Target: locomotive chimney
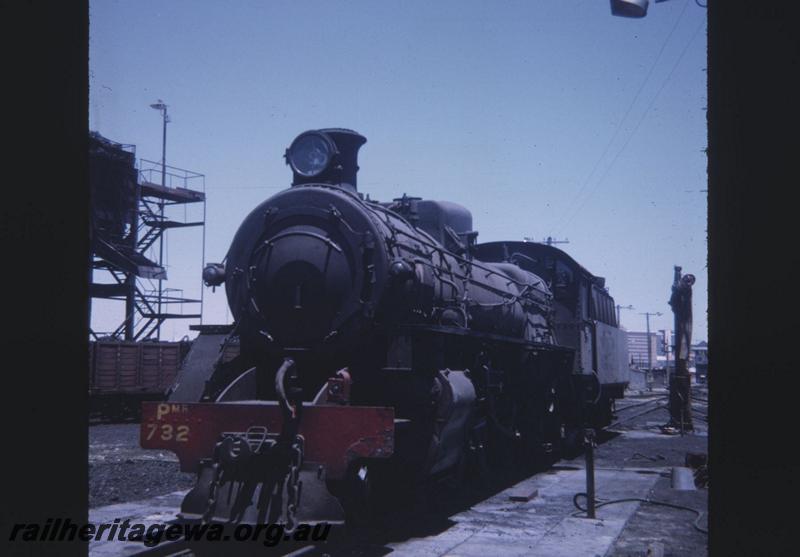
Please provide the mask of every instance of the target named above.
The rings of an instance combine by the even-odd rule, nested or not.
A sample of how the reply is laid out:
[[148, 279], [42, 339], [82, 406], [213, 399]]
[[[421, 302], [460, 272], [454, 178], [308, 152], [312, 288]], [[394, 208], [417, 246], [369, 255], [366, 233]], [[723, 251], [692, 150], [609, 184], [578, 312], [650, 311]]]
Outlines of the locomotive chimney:
[[336, 128], [305, 131], [295, 139], [285, 153], [286, 163], [290, 165], [293, 171], [293, 186], [311, 183], [326, 183], [343, 187], [353, 192], [357, 192], [358, 150], [366, 141], [365, 137], [352, 130]]

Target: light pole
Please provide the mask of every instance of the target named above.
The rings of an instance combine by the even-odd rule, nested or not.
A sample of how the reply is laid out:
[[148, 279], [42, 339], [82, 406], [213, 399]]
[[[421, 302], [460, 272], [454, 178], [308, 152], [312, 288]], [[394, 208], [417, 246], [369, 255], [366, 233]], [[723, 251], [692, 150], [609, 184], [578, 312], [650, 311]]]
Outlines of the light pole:
[[618, 304], [614, 307], [616, 307], [617, 313], [617, 326], [619, 327], [621, 322], [620, 321], [620, 309], [632, 310], [635, 309], [633, 305], [623, 306], [622, 306]]
[[[165, 179], [166, 173], [166, 145], [167, 123], [170, 121], [167, 112], [167, 106], [160, 98], [158, 102], [150, 105], [151, 108], [161, 111], [163, 124], [162, 133], [162, 170], [161, 183], [162, 189], [166, 187]], [[159, 278], [158, 283], [158, 292], [157, 303], [158, 321], [156, 329], [156, 339], [160, 340], [161, 319], [162, 307], [163, 278]], [[163, 269], [164, 229], [162, 226], [159, 238], [159, 266]], [[162, 224], [164, 220], [164, 202], [163, 197], [159, 203], [159, 224]]]

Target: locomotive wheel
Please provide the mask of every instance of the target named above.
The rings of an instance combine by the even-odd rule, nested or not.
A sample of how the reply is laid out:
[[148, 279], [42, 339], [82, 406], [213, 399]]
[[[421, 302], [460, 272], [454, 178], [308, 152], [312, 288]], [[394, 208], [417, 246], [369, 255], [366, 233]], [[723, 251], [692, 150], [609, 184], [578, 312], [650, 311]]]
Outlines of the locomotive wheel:
[[490, 485], [491, 479], [491, 472], [487, 458], [486, 441], [485, 437], [479, 432], [473, 431], [466, 448], [458, 465], [457, 478], [458, 485], [474, 485], [481, 489], [485, 489]]
[[512, 468], [521, 471], [529, 471], [544, 466], [548, 466], [557, 460], [561, 453], [561, 440], [564, 421], [556, 388], [537, 385], [530, 388], [537, 396], [524, 399], [515, 398], [496, 403], [504, 405], [512, 411], [506, 416], [510, 419], [504, 424], [503, 430], [513, 432], [513, 437], [504, 434], [506, 445], [510, 451], [505, 458], [512, 464]]
[[399, 489], [392, 489], [393, 485], [388, 481], [392, 476], [382, 463], [368, 462], [362, 462], [353, 463], [342, 486], [340, 497], [345, 513], [346, 521], [348, 528], [355, 532], [360, 532], [366, 529], [372, 529], [381, 525], [401, 494]]
[[346, 520], [349, 527], [361, 528], [371, 526], [376, 518], [374, 497], [375, 489], [369, 467], [357, 464], [353, 468], [346, 481], [344, 504]]
[[520, 437], [518, 432], [519, 424], [518, 410], [515, 401], [498, 397], [492, 405], [489, 433], [487, 462], [492, 472], [501, 474], [513, 472], [516, 467], [516, 462], [518, 458]]
[[584, 429], [576, 426], [566, 426], [564, 439], [562, 440], [561, 449], [563, 456], [569, 459], [573, 459], [580, 455], [583, 449]]

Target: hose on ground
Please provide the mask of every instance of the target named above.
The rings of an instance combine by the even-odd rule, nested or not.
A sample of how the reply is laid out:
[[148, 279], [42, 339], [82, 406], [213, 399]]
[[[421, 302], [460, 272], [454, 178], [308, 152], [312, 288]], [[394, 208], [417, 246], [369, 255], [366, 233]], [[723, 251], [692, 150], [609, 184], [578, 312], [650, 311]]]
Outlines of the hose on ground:
[[[708, 534], [708, 530], [700, 526], [699, 523], [705, 513], [693, 508], [660, 501], [655, 501], [650, 499], [636, 498], [626, 498], [600, 502], [596, 503], [595, 508], [617, 503], [630, 502], [638, 502], [661, 506], [694, 512], [698, 516], [693, 523], [693, 527], [697, 530], [702, 533]], [[587, 493], [577, 493], [573, 498], [573, 505], [581, 512], [588, 512], [588, 509], [584, 508], [577, 501], [581, 497], [588, 499]]]

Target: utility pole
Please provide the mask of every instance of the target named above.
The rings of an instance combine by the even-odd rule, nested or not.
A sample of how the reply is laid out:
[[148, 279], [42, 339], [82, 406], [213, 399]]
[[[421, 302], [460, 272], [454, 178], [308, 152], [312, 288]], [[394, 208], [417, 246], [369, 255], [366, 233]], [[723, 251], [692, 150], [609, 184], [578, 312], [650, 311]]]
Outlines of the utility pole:
[[660, 312], [641, 312], [638, 314], [646, 316], [646, 332], [648, 355], [648, 371], [652, 373], [652, 348], [650, 326], [650, 316], [659, 316], [664, 315]]
[[665, 362], [665, 366], [668, 374], [670, 367], [669, 363], [670, 359], [670, 352], [672, 351], [671, 338], [671, 334], [672, 332], [668, 329], [659, 330], [659, 332], [663, 334], [663, 338], [662, 347], [666, 358]]
[[635, 309], [633, 305], [623, 306], [622, 306], [618, 304], [614, 307], [616, 307], [617, 313], [617, 326], [620, 326], [621, 321], [620, 320], [620, 309], [632, 310]]
[[[163, 123], [162, 132], [162, 169], [161, 184], [162, 188], [166, 188], [166, 149], [167, 123], [170, 121], [167, 112], [167, 105], [159, 99], [157, 103], [151, 104], [151, 108], [161, 111]], [[156, 339], [160, 340], [163, 289], [163, 279], [159, 278], [158, 283], [158, 293], [157, 302], [158, 322], [156, 330]], [[165, 229], [162, 228], [159, 237], [159, 265], [163, 270], [163, 262], [164, 240]], [[164, 207], [165, 205], [163, 197], [159, 203], [159, 219], [162, 224], [164, 220]]]
[[692, 325], [692, 287], [695, 282], [695, 276], [690, 274], [682, 275], [680, 266], [674, 266], [674, 277], [671, 296], [669, 302], [674, 314], [675, 344], [675, 372], [669, 382], [670, 394], [670, 420], [665, 429], [679, 429], [682, 434], [684, 430], [693, 430], [690, 399], [690, 378], [688, 370], [688, 362], [690, 353]]

